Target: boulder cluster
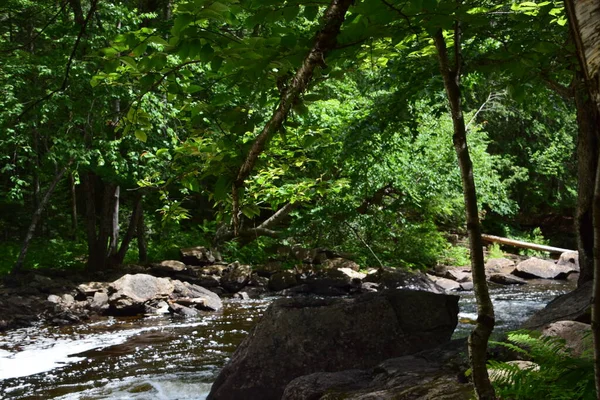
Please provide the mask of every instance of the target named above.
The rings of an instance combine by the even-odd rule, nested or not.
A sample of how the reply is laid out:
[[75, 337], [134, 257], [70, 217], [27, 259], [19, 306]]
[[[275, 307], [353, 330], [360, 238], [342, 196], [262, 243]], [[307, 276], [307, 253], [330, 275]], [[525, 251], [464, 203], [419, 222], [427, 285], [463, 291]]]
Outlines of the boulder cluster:
[[[554, 279], [558, 280], [575, 279], [579, 273], [578, 252], [564, 252], [556, 262], [532, 257], [518, 262], [505, 258], [491, 258], [485, 263], [486, 275], [489, 282], [501, 285], [523, 285], [533, 280], [540, 279]], [[447, 291], [473, 290], [471, 267], [452, 267], [438, 266], [427, 275], [433, 281]]]

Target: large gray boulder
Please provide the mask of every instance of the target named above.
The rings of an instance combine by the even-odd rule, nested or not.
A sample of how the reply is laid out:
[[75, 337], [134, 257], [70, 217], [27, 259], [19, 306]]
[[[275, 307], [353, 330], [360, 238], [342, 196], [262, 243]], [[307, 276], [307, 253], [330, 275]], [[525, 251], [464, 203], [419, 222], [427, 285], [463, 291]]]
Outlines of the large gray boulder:
[[564, 320], [578, 321], [586, 323], [590, 323], [590, 302], [592, 290], [592, 282], [587, 282], [571, 292], [558, 297], [547, 304], [545, 308], [537, 312], [524, 323], [521, 327], [523, 329], [541, 329], [554, 322]]
[[304, 298], [278, 299], [268, 308], [262, 319], [238, 348], [216, 380], [208, 397], [209, 400], [280, 399], [287, 384], [296, 377], [320, 371], [330, 372], [348, 369], [363, 369], [372, 367], [390, 357], [398, 357], [430, 348], [449, 341], [457, 323], [458, 297], [411, 290], [395, 290], [378, 293], [369, 293], [350, 299], [326, 299]]
[[581, 357], [584, 353], [590, 356], [592, 355], [593, 343], [591, 333], [591, 328], [590, 324], [574, 321], [558, 321], [553, 323], [552, 323], [542, 331], [542, 336], [557, 337], [564, 340], [566, 348], [570, 350], [571, 355], [575, 357]]
[[109, 303], [112, 311], [118, 314], [135, 314], [144, 312], [144, 303], [150, 300], [159, 299], [166, 299], [173, 292], [174, 286], [171, 280], [167, 278], [159, 278], [146, 274], [136, 274], [134, 275], [128, 274], [109, 284]]
[[109, 284], [108, 313], [115, 315], [134, 315], [148, 312], [148, 306], [155, 309], [157, 304], [163, 301], [204, 310], [216, 311], [223, 307], [220, 298], [215, 294], [200, 286], [167, 278], [160, 278], [145, 274], [128, 275], [129, 274]]
[[528, 279], [532, 278], [553, 279], [566, 279], [569, 274], [578, 271], [573, 266], [567, 265], [558, 265], [553, 262], [533, 257], [518, 264], [513, 272], [513, 274], [519, 277]]

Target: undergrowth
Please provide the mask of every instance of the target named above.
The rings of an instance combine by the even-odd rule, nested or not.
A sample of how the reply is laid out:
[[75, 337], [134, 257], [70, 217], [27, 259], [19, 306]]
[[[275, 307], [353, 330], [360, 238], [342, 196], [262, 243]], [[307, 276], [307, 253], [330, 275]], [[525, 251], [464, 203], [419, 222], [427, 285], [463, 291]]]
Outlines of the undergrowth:
[[503, 362], [491, 360], [488, 365], [488, 370], [495, 370], [493, 374], [495, 378], [493, 383], [499, 399], [524, 400], [591, 400], [596, 399], [596, 393], [594, 385], [594, 368], [592, 355], [585, 353], [579, 357], [575, 357], [562, 339], [554, 337], [541, 337], [539, 332], [517, 331], [509, 333], [507, 342], [491, 342], [519, 354], [522, 358], [531, 360], [539, 365], [539, 369], [521, 369], [514, 365]]

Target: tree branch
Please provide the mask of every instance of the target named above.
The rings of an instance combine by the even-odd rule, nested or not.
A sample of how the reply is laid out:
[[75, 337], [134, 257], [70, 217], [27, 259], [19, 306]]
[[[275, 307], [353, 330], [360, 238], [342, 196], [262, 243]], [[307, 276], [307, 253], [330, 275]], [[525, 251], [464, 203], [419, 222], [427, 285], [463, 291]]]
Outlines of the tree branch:
[[302, 65], [297, 71], [288, 88], [282, 95], [278, 107], [255, 140], [251, 148], [239, 170], [232, 187], [232, 195], [233, 199], [232, 214], [235, 234], [239, 230], [239, 220], [240, 190], [243, 186], [245, 181], [250, 175], [260, 155], [272, 137], [282, 126], [292, 106], [300, 95], [306, 90], [316, 67], [326, 68], [325, 57], [328, 52], [335, 48], [345, 15], [354, 0], [332, 0], [324, 15], [325, 24], [316, 36], [314, 45], [304, 60]]

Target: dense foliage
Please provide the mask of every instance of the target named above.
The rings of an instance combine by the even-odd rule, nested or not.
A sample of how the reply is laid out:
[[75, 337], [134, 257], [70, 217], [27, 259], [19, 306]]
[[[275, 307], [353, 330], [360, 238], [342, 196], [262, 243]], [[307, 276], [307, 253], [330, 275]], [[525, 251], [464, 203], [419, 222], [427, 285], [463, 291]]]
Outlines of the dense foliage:
[[[452, 126], [429, 32], [432, 26], [447, 27], [457, 17], [464, 23], [464, 103], [483, 225], [493, 234], [515, 234], [541, 225], [551, 235], [557, 231], [548, 216], [570, 217], [574, 210], [576, 191], [574, 156], [577, 126], [573, 101], [564, 93], [574, 73], [563, 12], [559, 3], [456, 4], [447, 2], [355, 2], [341, 28], [336, 47], [316, 70], [307, 91], [294, 103], [280, 130], [272, 136], [243, 184], [239, 203], [241, 237], [232, 234], [232, 187], [258, 133], [262, 130], [320, 30], [325, 7], [309, 2], [175, 0], [130, 2], [9, 0], [0, 8], [0, 103], [0, 225], [4, 254], [2, 271], [12, 269], [36, 209], [41, 212], [25, 267], [89, 265], [93, 268], [174, 256], [176, 246], [195, 245], [217, 246], [252, 263], [267, 259], [269, 247], [278, 243], [331, 248], [352, 254], [365, 265], [429, 266], [449, 257], [447, 233], [464, 233], [463, 199], [458, 168], [452, 146]], [[288, 205], [287, 214], [263, 230], [262, 226], [272, 215]], [[56, 189], [48, 190], [58, 176]]]

